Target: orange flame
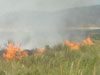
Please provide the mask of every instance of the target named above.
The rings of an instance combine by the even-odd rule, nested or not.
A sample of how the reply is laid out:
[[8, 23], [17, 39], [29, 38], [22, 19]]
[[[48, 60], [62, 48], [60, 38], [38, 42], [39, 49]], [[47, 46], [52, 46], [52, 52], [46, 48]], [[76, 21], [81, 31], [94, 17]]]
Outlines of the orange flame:
[[3, 52], [3, 57], [7, 60], [17, 59], [21, 59], [21, 57], [27, 56], [27, 53], [23, 51], [22, 52], [20, 47], [15, 45], [12, 41], [8, 41], [8, 43], [4, 53]]
[[92, 38], [88, 37], [84, 40], [83, 39], [83, 44], [88, 45], [93, 45], [94, 44]]
[[14, 43], [10, 41], [9, 40], [6, 50], [5, 48], [5, 53], [3, 55], [4, 58], [8, 60], [10, 60], [14, 58], [15, 58], [16, 52], [21, 50], [19, 49], [21, 48], [16, 47]]
[[28, 56], [28, 52], [26, 51], [21, 51], [21, 57], [27, 57]]
[[40, 56], [44, 54], [46, 50], [44, 49], [46, 48], [38, 48], [34, 54], [34, 56]]
[[68, 41], [66, 40], [64, 43], [64, 45], [68, 46], [70, 49], [75, 50], [79, 50], [82, 45], [93, 45], [94, 43], [92, 39], [93, 38], [88, 37], [84, 40], [83, 41], [83, 42], [79, 44], [79, 43]]
[[67, 41], [67, 40], [63, 43], [71, 49], [74, 50], [79, 50], [80, 48], [80, 44], [75, 42]]

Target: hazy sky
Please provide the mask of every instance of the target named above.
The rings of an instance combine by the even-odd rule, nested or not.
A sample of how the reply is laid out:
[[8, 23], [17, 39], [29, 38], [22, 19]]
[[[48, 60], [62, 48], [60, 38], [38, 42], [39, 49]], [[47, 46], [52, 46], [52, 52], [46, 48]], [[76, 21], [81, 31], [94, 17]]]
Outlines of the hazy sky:
[[14, 11], [27, 10], [43, 11], [56, 11], [57, 10], [69, 8], [77, 6], [82, 6], [93, 5], [100, 4], [100, 0], [0, 0], [0, 14], [4, 14], [5, 13]]
[[[36, 47], [41, 45], [50, 44], [55, 44], [57, 42], [62, 41], [62, 37], [59, 33], [59, 29], [61, 25], [62, 28], [62, 24], [60, 24], [64, 21], [58, 16], [60, 15], [54, 16], [47, 13], [47, 16], [42, 16], [44, 15], [40, 12], [42, 14], [38, 15], [34, 14], [34, 11], [45, 11], [50, 12], [64, 9], [76, 7], [85, 6], [95, 5], [100, 4], [100, 0], [0, 0], [0, 43], [4, 42], [8, 39], [11, 39], [15, 41], [21, 42], [25, 48], [31, 48]], [[67, 33], [68, 38], [70, 37]], [[14, 14], [11, 13], [14, 12]], [[66, 17], [68, 17], [67, 14]], [[21, 13], [22, 11], [22, 15]], [[24, 14], [25, 13], [27, 14]]]

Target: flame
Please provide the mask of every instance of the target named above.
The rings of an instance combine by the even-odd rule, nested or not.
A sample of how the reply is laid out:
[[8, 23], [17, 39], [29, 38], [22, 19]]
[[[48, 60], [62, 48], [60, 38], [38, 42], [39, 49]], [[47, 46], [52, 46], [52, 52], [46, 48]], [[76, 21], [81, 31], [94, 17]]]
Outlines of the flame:
[[63, 43], [71, 49], [74, 50], [79, 50], [81, 46], [86, 45], [93, 45], [94, 43], [92, 39], [93, 38], [88, 37], [84, 40], [83, 41], [83, 42], [79, 44], [80, 43], [74, 42], [72, 42], [67, 40]]
[[21, 51], [21, 57], [27, 57], [28, 56], [28, 52], [26, 51]]
[[79, 50], [80, 48], [80, 44], [75, 42], [67, 41], [67, 40], [63, 43], [71, 49], [74, 50]]
[[44, 54], [46, 50], [44, 49], [46, 48], [38, 48], [34, 54], [34, 56], [40, 56]]
[[83, 44], [88, 45], [93, 45], [94, 44], [92, 38], [88, 37], [84, 40], [83, 39]]
[[22, 59], [20, 58], [28, 55], [26, 52], [22, 51], [22, 50], [19, 46], [14, 44], [12, 41], [8, 41], [7, 47], [5, 48], [5, 52], [3, 53], [3, 57], [7, 60], [18, 59]]
[[7, 48], [6, 46], [5, 53], [3, 55], [4, 58], [8, 60], [10, 60], [14, 58], [15, 58], [17, 50], [18, 51], [20, 51], [20, 48], [15, 46], [15, 44], [13, 42], [9, 41], [8, 40]]

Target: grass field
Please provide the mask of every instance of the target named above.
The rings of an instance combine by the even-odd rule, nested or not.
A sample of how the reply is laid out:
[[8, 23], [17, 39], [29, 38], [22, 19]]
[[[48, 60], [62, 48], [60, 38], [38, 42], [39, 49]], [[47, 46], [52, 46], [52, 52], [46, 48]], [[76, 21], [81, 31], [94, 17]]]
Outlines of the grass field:
[[71, 50], [67, 47], [61, 44], [55, 46], [51, 48], [47, 46], [46, 48], [47, 50], [45, 54], [39, 57], [35, 57], [32, 55], [24, 58], [18, 61], [14, 60], [10, 61], [7, 61], [2, 58], [0, 58], [0, 75], [100, 75], [100, 41], [95, 41], [95, 44], [92, 46], [83, 46], [77, 51], [73, 51]]

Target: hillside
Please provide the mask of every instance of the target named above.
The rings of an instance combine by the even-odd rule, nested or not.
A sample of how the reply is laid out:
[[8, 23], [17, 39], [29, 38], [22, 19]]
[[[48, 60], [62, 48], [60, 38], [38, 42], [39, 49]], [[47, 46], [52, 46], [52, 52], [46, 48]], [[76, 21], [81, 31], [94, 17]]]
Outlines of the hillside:
[[65, 39], [69, 39], [73, 37], [76, 39], [74, 40], [82, 39], [82, 37], [84, 38], [87, 34], [88, 32], [84, 30], [80, 31], [71, 31], [73, 30], [68, 31], [69, 28], [67, 27], [74, 27], [87, 26], [87, 27], [92, 25], [95, 26], [99, 26], [100, 22], [100, 5], [94, 5], [96, 6], [92, 6], [76, 8], [67, 9], [59, 11], [53, 12], [47, 12], [29, 11], [25, 11], [13, 12], [5, 14], [1, 16], [0, 17], [0, 30], [1, 34], [0, 35], [1, 39], [0, 42], [2, 42], [2, 40], [7, 40], [12, 39], [16, 41], [20, 42], [21, 39], [23, 44], [23, 47], [29, 48], [36, 47], [42, 47], [47, 44], [51, 44], [53, 45], [60, 42]]

